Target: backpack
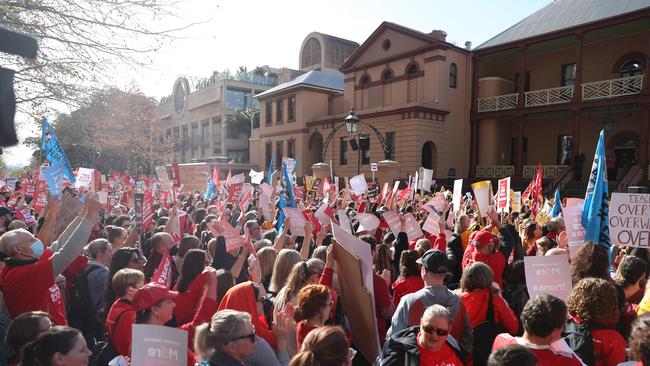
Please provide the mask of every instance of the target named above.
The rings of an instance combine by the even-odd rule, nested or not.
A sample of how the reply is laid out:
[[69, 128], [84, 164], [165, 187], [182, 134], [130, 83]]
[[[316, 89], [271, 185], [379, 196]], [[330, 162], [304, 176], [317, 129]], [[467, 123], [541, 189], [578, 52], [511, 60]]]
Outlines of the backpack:
[[501, 333], [504, 333], [504, 329], [499, 323], [495, 322], [495, 314], [493, 303], [493, 295], [490, 293], [488, 301], [488, 305], [485, 320], [473, 328], [473, 365], [478, 366], [483, 366], [487, 365], [488, 358], [492, 350], [492, 346], [496, 337]]
[[[108, 365], [110, 361], [119, 355], [113, 344], [110, 339], [108, 332], [104, 332], [103, 339], [99, 340], [91, 347], [92, 353], [89, 363], [90, 366], [101, 366]], [[117, 316], [112, 330], [114, 331], [119, 321], [123, 314], [129, 310], [125, 310]], [[117, 301], [125, 301], [121, 299]]]
[[604, 327], [593, 324], [581, 323], [577, 323], [571, 319], [568, 319], [562, 333], [562, 337], [570, 347], [587, 366], [595, 366], [595, 362], [594, 343], [591, 334], [591, 330], [604, 329]]
[[94, 271], [102, 268], [97, 265], [91, 265], [82, 271], [78, 276], [74, 278], [71, 284], [70, 298], [67, 303], [67, 319], [70, 326], [80, 330], [83, 334], [89, 344], [92, 344], [92, 340], [102, 334], [102, 325], [95, 318], [97, 311], [91, 302], [90, 291], [88, 280], [88, 275]]

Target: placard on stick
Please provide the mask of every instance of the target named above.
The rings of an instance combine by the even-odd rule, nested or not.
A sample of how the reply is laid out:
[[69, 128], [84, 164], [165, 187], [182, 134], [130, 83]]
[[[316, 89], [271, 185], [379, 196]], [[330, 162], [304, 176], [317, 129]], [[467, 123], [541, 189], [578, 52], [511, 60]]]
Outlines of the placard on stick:
[[609, 211], [609, 230], [611, 243], [617, 245], [645, 248], [650, 247], [650, 194], [618, 193], [612, 193]]
[[131, 364], [145, 366], [183, 366], [187, 365], [188, 332], [177, 328], [154, 325], [134, 324], [132, 330], [132, 343]]

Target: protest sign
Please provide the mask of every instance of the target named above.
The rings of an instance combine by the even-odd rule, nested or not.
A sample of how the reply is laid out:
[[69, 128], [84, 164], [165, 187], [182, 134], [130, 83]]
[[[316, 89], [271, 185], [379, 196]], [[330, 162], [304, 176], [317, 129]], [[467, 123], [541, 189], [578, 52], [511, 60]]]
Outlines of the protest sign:
[[488, 208], [491, 206], [493, 194], [492, 195], [491, 182], [489, 181], [480, 181], [472, 184], [472, 188], [474, 192], [481, 216], [486, 216]]
[[254, 184], [261, 184], [264, 178], [264, 171], [258, 172], [252, 169], [251, 169], [249, 173], [249, 177], [251, 178], [251, 183]]
[[614, 192], [611, 197], [609, 212], [609, 231], [611, 243], [617, 245], [646, 248], [650, 247], [650, 194], [620, 193]]
[[[194, 192], [196, 191], [203, 192], [205, 188], [205, 183], [210, 175], [210, 165], [203, 163], [193, 163], [189, 164], [182, 164], [178, 165], [178, 179], [174, 176], [174, 183], [175, 187], [177, 179], [180, 184], [184, 186], [184, 191]], [[174, 169], [171, 170], [175, 173]]]
[[566, 198], [565, 205], [568, 207], [579, 205], [584, 205], [584, 199], [576, 198]]
[[270, 221], [274, 219], [271, 215], [271, 211], [269, 206], [272, 195], [273, 188], [267, 183], [263, 183], [262, 186], [261, 192], [259, 196], [260, 204], [265, 220]]
[[230, 185], [229, 189], [227, 202], [232, 203], [237, 203], [239, 200], [241, 196], [243, 189], [243, 182], [239, 182], [241, 183], [235, 183]]
[[307, 191], [311, 191], [313, 187], [315, 180], [316, 182], [316, 177], [312, 176], [305, 176], [304, 178], [305, 184]]
[[296, 208], [289, 207], [285, 207], [283, 210], [286, 216], [286, 218], [290, 220], [290, 225], [289, 229], [290, 229], [292, 235], [303, 236], [305, 235], [304, 227], [306, 223], [305, 217], [300, 209]]
[[46, 168], [42, 169], [43, 176], [48, 185], [49, 191], [52, 196], [56, 197], [60, 196], [62, 190], [62, 186], [64, 173], [64, 164], [61, 162], [57, 162]]
[[135, 193], [134, 197], [135, 203], [135, 215], [136, 227], [138, 231], [138, 233], [142, 233], [143, 231], [143, 210], [144, 194], [142, 193]]
[[421, 182], [417, 185], [424, 191], [430, 191], [432, 183], [433, 174], [433, 170], [428, 169], [424, 168], [420, 168], [420, 171], [419, 178]]
[[367, 194], [369, 198], [374, 200], [379, 194], [379, 188], [377, 179], [375, 179], [368, 182], [367, 181], [368, 187]]
[[297, 161], [296, 160], [292, 158], [284, 157], [282, 160], [282, 164], [287, 166], [286, 167], [287, 171], [289, 175], [293, 175], [295, 171]]
[[219, 223], [223, 231], [221, 234], [218, 233], [215, 228], [216, 224], [206, 226], [209, 227], [208, 228], [215, 238], [222, 234], [226, 243], [226, 250], [229, 251], [239, 248], [245, 244], [244, 239], [232, 226], [228, 222], [224, 220], [220, 220]]
[[399, 214], [393, 211], [389, 211], [382, 213], [382, 216], [388, 225], [392, 233], [393, 233], [395, 237], [397, 237], [400, 231], [401, 227], [401, 223], [400, 219]]
[[331, 208], [326, 204], [322, 204], [317, 210], [314, 214], [321, 226], [325, 227], [331, 224]]
[[352, 230], [350, 220], [347, 214], [347, 210], [343, 209], [339, 209], [337, 213], [339, 224], [342, 229], [349, 233], [352, 233]]
[[551, 256], [528, 256], [524, 257], [525, 273], [527, 288], [531, 299], [539, 294], [550, 294], [566, 301], [572, 288], [571, 277], [568, 258], [566, 255], [555, 255]]
[[404, 230], [406, 233], [409, 241], [416, 240], [424, 236], [424, 235], [420, 227], [418, 222], [415, 218], [411, 213], [404, 214], [405, 221]]
[[18, 178], [14, 177], [7, 177], [5, 180], [7, 186], [13, 190], [15, 190], [16, 184], [18, 180]]
[[240, 173], [231, 177], [230, 182], [231, 185], [236, 184], [243, 184], [245, 181], [245, 177], [244, 173]]
[[461, 179], [456, 179], [455, 181], [454, 179], [454, 184], [452, 200], [453, 210], [455, 212], [460, 212], [460, 208], [462, 196], [462, 188], [463, 180]]
[[187, 353], [188, 335], [187, 331], [172, 327], [154, 325], [134, 324], [132, 330], [131, 364], [143, 366], [187, 366]]
[[436, 212], [432, 211], [433, 212], [430, 212], [422, 228], [422, 230], [434, 235], [438, 235], [440, 231], [439, 226], [439, 221], [440, 217]]
[[374, 162], [370, 164], [371, 172], [376, 172], [378, 171], [378, 167], [377, 163]]
[[519, 212], [521, 209], [521, 191], [516, 191], [516, 192], [511, 190], [511, 208], [512, 212]]
[[69, 194], [63, 194], [61, 199], [61, 203], [57, 217], [56, 221], [54, 234], [53, 237], [58, 237], [63, 231], [74, 219], [81, 211], [82, 205], [78, 198], [73, 196]]
[[357, 221], [359, 222], [359, 226], [357, 230], [357, 233], [364, 231], [374, 234], [374, 230], [379, 226], [380, 221], [374, 214], [368, 213], [361, 213], [356, 216]]
[[498, 183], [497, 204], [497, 208], [499, 212], [507, 212], [510, 207], [510, 177], [499, 179]]
[[166, 168], [163, 166], [157, 166], [155, 169], [157, 176], [160, 181], [162, 189], [168, 192], [171, 188], [171, 182], [168, 176]]
[[94, 169], [84, 168], [79, 168], [74, 187], [77, 188], [85, 187], [87, 189], [93, 191], [94, 189]]
[[569, 251], [572, 257], [575, 255], [580, 246], [584, 245], [585, 237], [585, 229], [581, 222], [583, 211], [583, 204], [578, 205], [563, 207], [562, 211], [565, 223], [567, 238], [569, 247]]
[[352, 192], [357, 195], [361, 195], [367, 191], [368, 187], [364, 174], [362, 172], [362, 174], [352, 177], [349, 181]]

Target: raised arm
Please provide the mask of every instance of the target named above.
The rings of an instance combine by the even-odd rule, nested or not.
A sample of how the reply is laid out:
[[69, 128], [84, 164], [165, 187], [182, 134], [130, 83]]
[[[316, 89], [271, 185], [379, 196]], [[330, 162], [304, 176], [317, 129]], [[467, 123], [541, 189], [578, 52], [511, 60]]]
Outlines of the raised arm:
[[48, 203], [46, 209], [47, 211], [44, 222], [37, 235], [37, 238], [45, 245], [43, 246], [49, 247], [53, 240], [52, 238], [58, 213], [59, 207], [57, 202], [55, 198], [48, 195]]

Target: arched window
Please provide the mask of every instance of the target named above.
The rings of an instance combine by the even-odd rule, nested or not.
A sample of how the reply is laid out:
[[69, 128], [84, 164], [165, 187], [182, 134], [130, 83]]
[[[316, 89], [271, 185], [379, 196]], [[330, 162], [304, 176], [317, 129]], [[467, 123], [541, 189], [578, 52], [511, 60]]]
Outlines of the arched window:
[[457, 82], [457, 67], [455, 63], [451, 63], [450, 67], [449, 68], [449, 79], [448, 84], [449, 82], [449, 87], [454, 88], [456, 88]]
[[393, 71], [390, 69], [385, 69], [382, 75], [382, 81], [389, 81], [393, 79], [394, 75], [393, 76]]
[[370, 77], [367, 73], [361, 76], [359, 84], [362, 86], [368, 86], [366, 85], [370, 84]]
[[623, 77], [634, 76], [638, 75], [643, 74], [643, 66], [642, 62], [638, 59], [629, 59], [622, 63], [620, 70], [620, 76]]
[[306, 67], [318, 64], [321, 62], [321, 46], [319, 40], [315, 38], [310, 38], [305, 45], [302, 51], [302, 67]]
[[416, 75], [419, 71], [419, 67], [417, 63], [412, 63], [407, 66], [406, 73], [407, 76], [412, 76]]

